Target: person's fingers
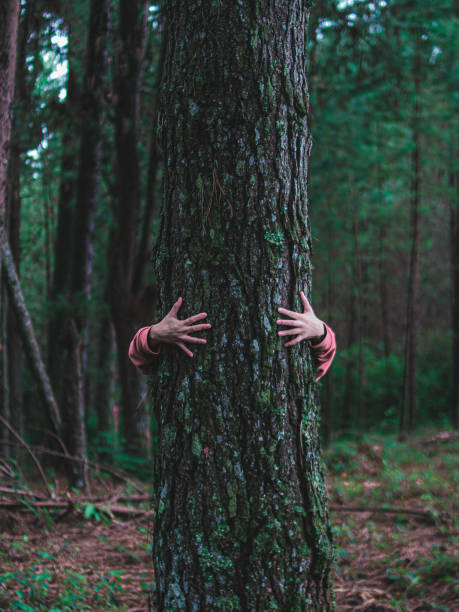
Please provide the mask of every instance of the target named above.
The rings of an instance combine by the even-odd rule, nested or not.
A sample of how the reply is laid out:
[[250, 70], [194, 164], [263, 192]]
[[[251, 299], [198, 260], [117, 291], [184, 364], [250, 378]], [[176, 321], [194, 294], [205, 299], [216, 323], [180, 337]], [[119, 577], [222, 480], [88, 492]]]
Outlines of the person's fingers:
[[207, 343], [207, 340], [203, 338], [186, 335], [184, 335], [180, 337], [181, 340], [185, 342], [203, 344]]
[[300, 296], [303, 304], [304, 310], [304, 312], [312, 312], [313, 310], [306, 296], [302, 290], [300, 293]]
[[181, 348], [188, 356], [192, 358], [193, 357], [193, 353], [181, 342], [176, 342], [177, 346]]
[[190, 325], [207, 317], [207, 313], [200, 313], [183, 320], [182, 319], [183, 324], [188, 325]]
[[177, 301], [175, 302], [170, 311], [169, 314], [176, 317], [179, 310], [181, 306], [183, 301], [182, 297], [179, 297]]
[[289, 347], [298, 344], [302, 339], [303, 341], [303, 336], [301, 335], [294, 339], [289, 341], [283, 345], [285, 346], [283, 347]]
[[284, 314], [291, 317], [296, 318], [301, 314], [297, 312], [288, 310], [281, 307], [279, 307], [278, 310], [279, 313]]
[[303, 330], [300, 328], [294, 328], [296, 329], [291, 329], [279, 331], [278, 334], [280, 336], [287, 336], [301, 334]]
[[294, 326], [298, 325], [298, 320], [296, 319], [289, 319], [287, 320], [277, 320], [277, 325]]
[[195, 332], [209, 329], [212, 326], [209, 324], [197, 324], [199, 325], [188, 326], [184, 327], [184, 331], [188, 333], [193, 333]]

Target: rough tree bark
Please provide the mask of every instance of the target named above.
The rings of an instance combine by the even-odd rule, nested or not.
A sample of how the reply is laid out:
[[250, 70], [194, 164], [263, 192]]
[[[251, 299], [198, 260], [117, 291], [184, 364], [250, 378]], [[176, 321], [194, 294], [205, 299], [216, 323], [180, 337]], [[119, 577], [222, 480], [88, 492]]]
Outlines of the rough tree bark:
[[308, 347], [284, 350], [276, 331], [277, 307], [281, 302], [299, 310], [299, 289], [310, 291], [310, 231], [308, 219], [307, 176], [310, 145], [307, 86], [305, 72], [305, 42], [309, 8], [302, 0], [279, 0], [230, 3], [192, 0], [184, 4], [173, 0], [166, 4], [168, 39], [160, 121], [165, 159], [164, 210], [156, 256], [162, 314], [180, 294], [185, 298], [183, 317], [204, 310], [213, 326], [206, 347], [197, 348], [194, 360], [166, 347], [152, 388], [159, 430], [155, 474], [155, 537], [153, 546], [156, 586], [157, 610], [332, 610], [331, 579], [332, 546], [318, 437], [318, 401]]

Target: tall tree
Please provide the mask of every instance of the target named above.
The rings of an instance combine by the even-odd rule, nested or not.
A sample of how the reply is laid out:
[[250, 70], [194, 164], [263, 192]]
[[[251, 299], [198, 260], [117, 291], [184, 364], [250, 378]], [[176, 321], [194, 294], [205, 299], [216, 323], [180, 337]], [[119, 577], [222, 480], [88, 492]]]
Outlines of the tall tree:
[[410, 251], [405, 338], [405, 363], [400, 431], [401, 438], [405, 437], [408, 429], [413, 427], [416, 421], [417, 413], [417, 372], [418, 350], [419, 306], [420, 272], [420, 227], [421, 183], [420, 134], [420, 117], [421, 107], [420, 103], [421, 85], [421, 57], [420, 42], [421, 32], [416, 28], [415, 37], [415, 51], [413, 65], [414, 99], [411, 122], [413, 145], [411, 158], [412, 164], [412, 172], [410, 202]]
[[[70, 278], [69, 295], [73, 306], [68, 313], [69, 319], [65, 322], [62, 356], [63, 373], [68, 379], [62, 399], [62, 410], [65, 421], [65, 438], [70, 452], [85, 459], [87, 451], [86, 445], [85, 408], [88, 394], [85, 385], [85, 373], [87, 365], [87, 352], [89, 325], [89, 302], [92, 294], [94, 221], [98, 202], [101, 171], [102, 137], [107, 59], [107, 49], [109, 0], [91, 0], [84, 84], [80, 100], [81, 138], [76, 203], [73, 213], [73, 258]], [[72, 483], [81, 486], [83, 482], [84, 462], [72, 462], [69, 467]]]
[[167, 2], [167, 47], [161, 116], [162, 139], [165, 156], [164, 212], [156, 255], [161, 310], [165, 313], [176, 296], [184, 296], [191, 310], [205, 309], [213, 326], [207, 347], [189, 361], [165, 347], [154, 387], [155, 407], [159, 429], [154, 483], [156, 488], [154, 557], [157, 609], [228, 610], [331, 610], [331, 541], [318, 437], [317, 397], [309, 351], [305, 346], [288, 351], [280, 345], [275, 324], [279, 303], [297, 306], [300, 288], [310, 289], [310, 229], [308, 219], [307, 178], [310, 144], [307, 86], [305, 72], [305, 42], [309, 8], [303, 0], [242, 3], [218, 3], [194, 0], [186, 3]]
[[109, 244], [110, 254], [108, 295], [118, 351], [118, 367], [122, 398], [123, 416], [123, 432], [128, 450], [139, 450], [138, 442], [142, 435], [142, 423], [136, 408], [140, 398], [140, 390], [138, 374], [127, 358], [129, 344], [137, 325], [133, 307], [133, 287], [135, 271], [135, 259], [140, 198], [140, 182], [138, 148], [140, 100], [148, 27], [147, 15], [149, 3], [145, 0], [120, 0], [119, 29], [116, 51], [115, 95], [116, 101], [115, 115], [116, 173], [116, 199], [114, 207], [114, 224]]
[[[58, 317], [57, 339], [53, 340], [52, 347], [58, 354], [52, 356], [54, 377], [60, 379], [60, 403], [62, 407], [64, 439], [70, 452], [84, 459], [86, 455], [85, 407], [86, 403], [85, 380], [87, 356], [89, 301], [91, 297], [93, 252], [94, 219], [99, 196], [106, 71], [109, 0], [92, 0], [90, 5], [89, 25], [83, 87], [76, 105], [74, 99], [73, 80], [73, 66], [69, 66], [69, 104], [71, 113], [78, 109], [80, 113], [81, 135], [77, 181], [73, 183], [65, 176], [62, 185], [56, 245], [56, 261], [54, 291], [56, 297], [61, 291], [65, 297], [65, 303]], [[83, 486], [85, 462], [73, 462], [67, 466], [72, 485]], [[63, 166], [68, 169], [73, 168], [74, 160], [66, 150], [63, 159]], [[58, 261], [58, 255], [64, 251], [63, 261]], [[73, 42], [69, 31], [69, 45]], [[76, 206], [72, 202], [74, 194]], [[64, 241], [69, 236], [69, 243]]]
[[[10, 140], [12, 120], [12, 105], [14, 94], [19, 12], [19, 0], [7, 0], [0, 5], [0, 233], [4, 233], [5, 223], [5, 211], [7, 195], [8, 163], [10, 152]], [[6, 337], [2, 337], [3, 350], [2, 355], [0, 383], [0, 410], [8, 407], [7, 382], [8, 378], [6, 353]], [[6, 302], [6, 294], [3, 290], [3, 286], [0, 282], [2, 289], [2, 331], [6, 331], [6, 312], [5, 308]], [[1, 429], [2, 438], [8, 438], [8, 432]], [[0, 252], [0, 271], [1, 269], [2, 256]], [[10, 414], [4, 414], [8, 418]]]

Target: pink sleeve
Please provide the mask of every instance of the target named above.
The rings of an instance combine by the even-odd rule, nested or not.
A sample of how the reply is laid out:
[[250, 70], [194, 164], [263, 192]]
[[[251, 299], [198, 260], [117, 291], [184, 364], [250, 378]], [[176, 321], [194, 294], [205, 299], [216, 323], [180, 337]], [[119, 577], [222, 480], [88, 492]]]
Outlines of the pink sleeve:
[[316, 382], [328, 371], [333, 361], [336, 351], [336, 339], [333, 330], [325, 323], [324, 323], [326, 330], [326, 336], [319, 344], [313, 345], [309, 342], [312, 352], [314, 363], [317, 371]]
[[149, 374], [149, 369], [154, 359], [159, 353], [159, 344], [158, 347], [158, 352], [151, 349], [148, 343], [148, 334], [150, 327], [149, 325], [138, 330], [130, 344], [128, 354], [129, 358], [134, 365], [139, 369], [142, 374]]

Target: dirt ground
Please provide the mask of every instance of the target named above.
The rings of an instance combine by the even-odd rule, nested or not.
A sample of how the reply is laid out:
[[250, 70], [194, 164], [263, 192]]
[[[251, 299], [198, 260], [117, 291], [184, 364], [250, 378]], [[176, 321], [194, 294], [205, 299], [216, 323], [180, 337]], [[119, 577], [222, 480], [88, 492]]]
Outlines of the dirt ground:
[[[335, 591], [338, 610], [381, 612], [392, 610], [406, 612], [437, 610], [459, 612], [458, 581], [457, 533], [453, 530], [454, 492], [443, 462], [434, 467], [436, 480], [422, 481], [423, 475], [428, 476], [426, 468], [414, 464], [395, 469], [385, 461], [384, 467], [378, 450], [369, 451], [356, 457], [360, 467], [358, 476], [349, 468], [346, 473], [341, 466], [328, 476], [331, 505], [350, 508], [370, 506], [432, 510], [425, 516], [380, 512], [331, 511], [336, 551]], [[105, 519], [99, 516], [86, 520], [75, 510], [54, 524], [43, 525], [43, 517], [36, 514], [0, 509], [0, 610], [22, 610], [29, 612], [76, 610], [117, 610], [131, 612], [148, 610], [153, 582], [151, 555], [152, 534], [147, 519]], [[387, 498], [386, 477], [393, 483], [392, 498]], [[416, 487], [425, 491], [428, 485], [429, 494], [416, 492]]]
[[[2, 534], [1, 551], [8, 554], [9, 563], [0, 563], [0, 573], [10, 570], [13, 563], [19, 576], [32, 568], [36, 576], [48, 570], [53, 578], [46, 596], [36, 600], [39, 607], [35, 608], [31, 601], [31, 610], [62, 609], [59, 604], [53, 608], [58, 592], [66, 591], [68, 577], [74, 575], [85, 577], [84, 586], [86, 590], [84, 600], [67, 609], [108, 610], [108, 602], [98, 602], [95, 596], [98, 582], [103, 587], [105, 581], [114, 587], [101, 589], [110, 600], [109, 608], [131, 612], [147, 610], [153, 576], [150, 552], [151, 537], [145, 527], [131, 522], [114, 522], [103, 524], [88, 522], [73, 525], [68, 521], [58, 525], [49, 533], [34, 533], [33, 526], [20, 521], [14, 530], [17, 534]], [[368, 512], [359, 514], [352, 519], [352, 531], [359, 535], [349, 542], [348, 522], [340, 515], [334, 518], [335, 524], [344, 528], [342, 536], [335, 538], [338, 556], [335, 589], [338, 610], [365, 610], [369, 612], [382, 612], [389, 610], [421, 611], [426, 610], [459, 610], [459, 599], [455, 599], [452, 583], [431, 576], [423, 585], [416, 583], [412, 589], [402, 581], [395, 581], [386, 570], [400, 560], [402, 569], [407, 570], [417, 565], [419, 559], [430, 558], [435, 563], [432, 551], [439, 551], [446, 557], [454, 554], [454, 547], [448, 536], [433, 525], [426, 525], [416, 519], [408, 519], [401, 530], [394, 530], [394, 520]], [[25, 609], [12, 606], [11, 595], [20, 588], [18, 581], [11, 581], [6, 591], [0, 586], [0, 610]], [[18, 542], [24, 542], [24, 547], [13, 546]], [[390, 552], [383, 544], [390, 541]]]

